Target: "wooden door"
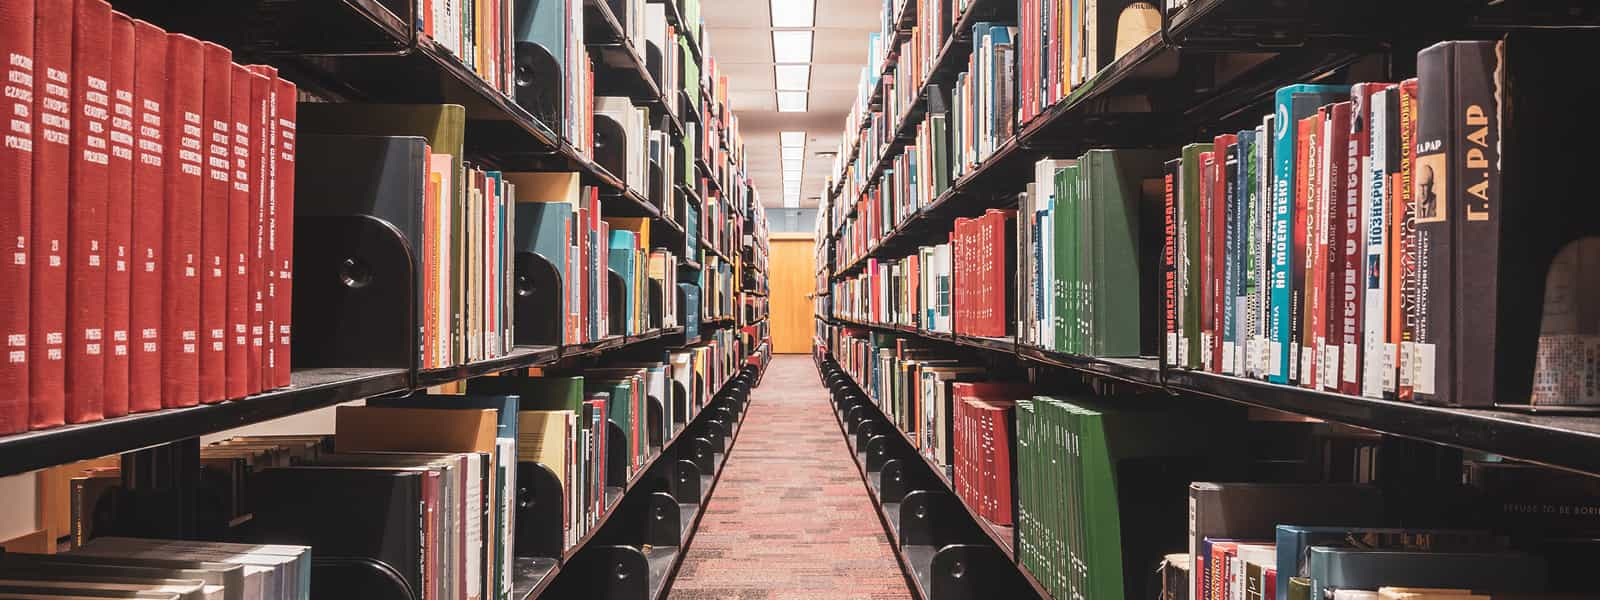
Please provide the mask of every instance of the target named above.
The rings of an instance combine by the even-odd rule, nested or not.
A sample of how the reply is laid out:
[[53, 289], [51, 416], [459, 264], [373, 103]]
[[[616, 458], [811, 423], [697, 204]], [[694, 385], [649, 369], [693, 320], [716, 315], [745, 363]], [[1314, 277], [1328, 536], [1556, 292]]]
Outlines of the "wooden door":
[[774, 352], [782, 354], [806, 354], [810, 352], [814, 328], [813, 300], [809, 297], [815, 287], [814, 240], [810, 233], [771, 233], [770, 237], [769, 276], [771, 333]]

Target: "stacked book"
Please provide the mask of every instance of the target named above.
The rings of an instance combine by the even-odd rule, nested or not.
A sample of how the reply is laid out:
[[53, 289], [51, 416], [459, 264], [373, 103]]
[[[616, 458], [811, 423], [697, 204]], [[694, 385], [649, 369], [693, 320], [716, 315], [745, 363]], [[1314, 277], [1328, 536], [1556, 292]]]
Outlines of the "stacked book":
[[308, 600], [311, 596], [312, 549], [303, 545], [235, 543], [117, 537], [100, 537], [70, 552], [57, 554], [29, 554], [9, 551], [0, 557], [0, 596], [22, 598], [118, 597], [179, 599], [226, 598], [261, 598], [265, 600]]

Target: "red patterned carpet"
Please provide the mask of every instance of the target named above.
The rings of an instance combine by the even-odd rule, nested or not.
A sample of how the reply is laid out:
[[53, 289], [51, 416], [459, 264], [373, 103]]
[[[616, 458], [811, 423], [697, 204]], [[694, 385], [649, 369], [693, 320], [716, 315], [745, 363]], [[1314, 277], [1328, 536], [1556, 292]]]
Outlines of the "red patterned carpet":
[[670, 592], [671, 600], [898, 600], [912, 597], [905, 579], [829, 408], [826, 393], [808, 356], [776, 356], [754, 396], [740, 434]]

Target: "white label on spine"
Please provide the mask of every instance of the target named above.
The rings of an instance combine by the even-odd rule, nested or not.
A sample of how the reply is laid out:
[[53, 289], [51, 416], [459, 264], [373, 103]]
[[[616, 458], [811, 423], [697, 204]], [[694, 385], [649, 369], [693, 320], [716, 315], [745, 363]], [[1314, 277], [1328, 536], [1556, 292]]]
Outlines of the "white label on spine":
[[1413, 386], [1416, 394], [1434, 394], [1436, 390], [1435, 380], [1436, 370], [1436, 348], [1434, 344], [1428, 343], [1415, 343], [1413, 353]]

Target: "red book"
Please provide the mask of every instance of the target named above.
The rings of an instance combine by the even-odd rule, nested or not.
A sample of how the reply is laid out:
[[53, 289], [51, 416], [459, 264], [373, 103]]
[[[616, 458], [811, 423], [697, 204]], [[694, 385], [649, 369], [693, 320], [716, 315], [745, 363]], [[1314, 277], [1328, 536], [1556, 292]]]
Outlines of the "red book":
[[1211, 305], [1213, 324], [1209, 349], [1211, 353], [1211, 372], [1224, 373], [1223, 342], [1226, 316], [1235, 297], [1226, 287], [1227, 264], [1232, 258], [1228, 256], [1226, 244], [1228, 199], [1226, 168], [1226, 148], [1237, 143], [1237, 135], [1225, 134], [1214, 137], [1212, 164], [1208, 180], [1212, 187], [1210, 195], [1211, 211], [1207, 216], [1210, 222]]
[[1214, 298], [1216, 292], [1213, 274], [1216, 269], [1212, 263], [1215, 256], [1212, 249], [1215, 225], [1212, 216], [1215, 211], [1214, 193], [1217, 168], [1214, 152], [1200, 152], [1199, 157], [1198, 207], [1199, 267], [1200, 296], [1199, 301], [1201, 345], [1201, 364], [1204, 371], [1212, 371], [1216, 365], [1212, 361], [1217, 329]]
[[134, 338], [130, 360], [129, 401], [131, 413], [161, 409], [161, 309], [163, 297], [163, 224], [165, 200], [165, 141], [164, 112], [167, 95], [167, 62], [169, 46], [166, 32], [146, 22], [135, 20], [135, 81], [134, 85], [136, 146], [133, 172], [131, 234], [133, 251], [130, 282], [130, 331]]
[[251, 216], [249, 249], [251, 254], [247, 271], [250, 277], [249, 312], [250, 323], [249, 374], [249, 393], [259, 393], [265, 389], [265, 333], [267, 324], [265, 311], [268, 273], [266, 251], [267, 205], [271, 197], [272, 141], [272, 116], [271, 104], [274, 97], [273, 82], [277, 72], [270, 67], [250, 66], [249, 70], [258, 76], [251, 79], [251, 105], [253, 110], [251, 132], [250, 212]]
[[1297, 149], [1296, 186], [1293, 236], [1301, 258], [1294, 267], [1293, 279], [1298, 284], [1297, 314], [1292, 315], [1299, 332], [1293, 336], [1294, 352], [1292, 361], [1296, 370], [1296, 383], [1307, 388], [1315, 381], [1311, 353], [1315, 343], [1311, 328], [1310, 318], [1312, 303], [1314, 277], [1315, 217], [1317, 204], [1314, 199], [1316, 162], [1314, 154], [1320, 149], [1314, 141], [1320, 137], [1320, 117], [1312, 114], [1296, 123]]
[[202, 114], [204, 105], [203, 44], [190, 36], [173, 33], [169, 37], [167, 101], [164, 120], [169, 148], [165, 181], [163, 298], [161, 311], [162, 335], [168, 342], [161, 360], [161, 395], [163, 408], [196, 406], [199, 401], [200, 262], [201, 244], [199, 226], [202, 216], [201, 200], [204, 165], [204, 139]]
[[202, 403], [216, 403], [227, 399], [227, 374], [228, 286], [230, 207], [232, 196], [231, 175], [233, 168], [231, 152], [234, 141], [231, 134], [232, 74], [232, 54], [228, 49], [207, 41], [203, 46], [203, 96], [201, 122], [204, 163], [201, 197], [201, 225], [199, 398]]
[[125, 15], [113, 12], [111, 19], [110, 82], [112, 106], [109, 131], [110, 149], [107, 185], [105, 314], [104, 331], [108, 341], [105, 350], [103, 397], [103, 410], [106, 417], [122, 416], [129, 412], [130, 345], [129, 337], [132, 252], [132, 180], [135, 146], [135, 102], [134, 97], [136, 47], [134, 21]]
[[72, 132], [70, 149], [67, 266], [67, 355], [64, 385], [66, 422], [77, 423], [103, 419], [105, 286], [107, 186], [109, 164], [111, 8], [105, 0], [74, 0], [72, 31]]
[[[29, 371], [28, 352], [30, 284], [28, 239], [31, 231], [33, 192], [32, 172], [36, 137], [32, 134], [33, 124], [28, 127], [5, 127], [3, 144], [0, 148], [0, 239], [5, 241], [6, 256], [0, 262], [0, 289], [8, 290], [8, 301], [0, 304], [0, 333], [4, 338], [4, 360], [0, 362], [0, 435], [28, 430], [29, 410]], [[0, 101], [0, 109], [7, 114], [32, 114], [34, 92], [34, 2], [30, 0], [0, 2], [0, 55], [5, 56], [6, 89], [25, 93], [7, 93]]]
[[72, 120], [71, 71], [74, 10], [71, 2], [41, 2], [36, 6], [34, 71], [38, 76], [33, 111], [36, 140], [32, 166], [33, 207], [31, 214], [30, 353], [30, 426], [36, 430], [65, 423], [65, 374], [68, 274], [68, 216], [71, 124]]
[[259, 76], [240, 65], [234, 64], [230, 66], [230, 97], [229, 108], [232, 141], [229, 156], [231, 167], [227, 214], [227, 251], [226, 300], [227, 330], [225, 397], [232, 399], [241, 398], [250, 394], [250, 305], [251, 279], [250, 266], [252, 258], [251, 240], [252, 208], [251, 150], [254, 110], [252, 87]]
[[1414, 401], [1414, 350], [1419, 314], [1418, 310], [1420, 266], [1418, 262], [1413, 176], [1416, 155], [1415, 148], [1419, 86], [1419, 82], [1413, 78], [1400, 83], [1399, 112], [1400, 166], [1393, 186], [1391, 205], [1393, 246], [1392, 264], [1397, 265], [1392, 273], [1390, 311], [1396, 318], [1392, 320], [1389, 337], [1398, 348], [1396, 398], [1403, 401]]
[[438, 366], [437, 324], [438, 298], [437, 260], [439, 248], [439, 200], [441, 184], [438, 178], [433, 176], [431, 147], [426, 147], [425, 153], [428, 157], [428, 163], [423, 165], [429, 169], [430, 177], [425, 188], [424, 216], [425, 246], [421, 259], [424, 275], [423, 287], [424, 291], [422, 328], [424, 341], [422, 363], [423, 368], [434, 368]]
[[[1321, 368], [1323, 389], [1337, 392], [1345, 375], [1343, 367], [1345, 306], [1359, 304], [1356, 290], [1360, 276], [1359, 263], [1349, 264], [1354, 275], [1346, 276], [1346, 262], [1357, 260], [1353, 254], [1347, 258], [1347, 253], [1364, 252], [1359, 232], [1350, 232], [1351, 228], [1359, 227], [1361, 206], [1358, 198], [1349, 196], [1359, 190], [1359, 170], [1349, 168], [1350, 151], [1349, 144], [1352, 102], [1344, 101], [1329, 106], [1325, 122], [1323, 186], [1327, 224], [1323, 237], [1327, 240], [1324, 281], [1325, 305], [1323, 325], [1325, 338], [1323, 364]], [[1347, 350], [1358, 352], [1359, 344]], [[1349, 177], [1356, 177], [1358, 182], [1351, 184]]]
[[1327, 184], [1328, 159], [1329, 155], [1327, 123], [1329, 119], [1329, 106], [1320, 107], [1312, 124], [1308, 162], [1308, 229], [1307, 304], [1307, 331], [1305, 339], [1310, 346], [1306, 358], [1307, 366], [1301, 381], [1304, 388], [1321, 389], [1323, 378], [1322, 366], [1326, 347], [1328, 288], [1327, 290], [1328, 260], [1329, 202]]
[[274, 388], [272, 374], [276, 366], [276, 346], [275, 342], [277, 287], [276, 222], [278, 130], [277, 125], [277, 73], [275, 68], [262, 65], [250, 65], [250, 69], [267, 77], [268, 81], [261, 92], [264, 98], [261, 132], [261, 142], [262, 186], [258, 193], [261, 205], [257, 212], [260, 216], [259, 270], [262, 275], [258, 309], [260, 314], [259, 361], [251, 363], [256, 370], [252, 379], [257, 383], [256, 392]]
[[276, 99], [277, 137], [275, 187], [276, 224], [273, 228], [277, 275], [276, 295], [273, 307], [276, 330], [275, 340], [276, 354], [273, 370], [268, 378], [269, 387], [287, 387], [291, 384], [290, 357], [293, 256], [294, 193], [295, 189], [295, 142], [297, 87], [291, 82], [278, 78], [275, 90]]

